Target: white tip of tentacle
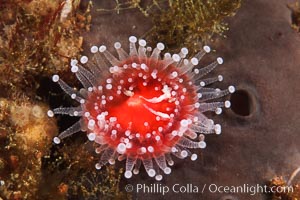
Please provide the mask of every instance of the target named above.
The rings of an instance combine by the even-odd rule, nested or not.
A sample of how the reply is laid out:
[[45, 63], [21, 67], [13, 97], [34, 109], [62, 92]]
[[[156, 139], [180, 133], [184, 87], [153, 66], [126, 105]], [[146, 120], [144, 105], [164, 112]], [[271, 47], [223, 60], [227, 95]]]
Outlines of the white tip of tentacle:
[[124, 174], [125, 178], [129, 179], [130, 178], [132, 177], [132, 172], [130, 171], [126, 171]]
[[53, 83], [54, 82], [58, 82], [59, 80], [59, 76], [57, 75], [53, 75], [52, 78]]
[[203, 50], [207, 53], [208, 53], [212, 50], [211, 49], [210, 47], [206, 45], [206, 46], [203, 47]]
[[61, 140], [59, 139], [61, 138], [55, 137], [54, 136], [53, 141], [55, 144], [60, 144]]
[[134, 36], [130, 36], [129, 38], [129, 42], [134, 43], [138, 42], [137, 41], [137, 38]]

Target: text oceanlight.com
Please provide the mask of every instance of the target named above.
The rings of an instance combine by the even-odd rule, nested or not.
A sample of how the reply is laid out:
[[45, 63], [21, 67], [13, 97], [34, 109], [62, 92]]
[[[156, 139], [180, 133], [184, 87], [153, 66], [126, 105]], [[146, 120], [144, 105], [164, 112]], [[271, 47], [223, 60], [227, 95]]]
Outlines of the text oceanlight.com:
[[293, 192], [293, 187], [287, 187], [289, 186], [283, 187], [270, 187], [266, 185], [262, 185], [258, 184], [255, 185], [245, 184], [235, 186], [231, 185], [220, 185], [212, 183], [210, 184], [197, 185], [195, 184], [175, 184], [171, 185], [155, 184], [138, 184], [134, 185], [128, 184], [124, 187], [127, 192], [143, 193], [148, 194], [160, 194], [164, 195], [168, 193], [179, 193], [184, 194], [203, 193], [207, 192], [212, 193], [228, 194], [241, 193], [245, 193], [251, 195], [262, 193], [270, 193]]

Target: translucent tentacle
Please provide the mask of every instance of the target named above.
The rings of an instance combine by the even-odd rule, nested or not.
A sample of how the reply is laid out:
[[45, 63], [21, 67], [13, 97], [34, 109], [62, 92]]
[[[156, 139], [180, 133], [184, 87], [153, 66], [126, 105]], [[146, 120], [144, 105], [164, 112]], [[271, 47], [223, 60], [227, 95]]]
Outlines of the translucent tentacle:
[[169, 174], [171, 173], [171, 169], [168, 167], [167, 166], [166, 159], [164, 154], [160, 155], [162, 156], [155, 157], [155, 160], [160, 169], [161, 169], [165, 172], [163, 173]]
[[130, 51], [129, 55], [132, 56], [137, 56], [138, 54], [136, 47], [137, 38], [134, 36], [130, 36], [129, 39], [129, 43], [130, 41], [129, 46], [129, 53]]
[[81, 107], [64, 107], [62, 108], [57, 108], [53, 109], [53, 114], [60, 114], [64, 115], [77, 116], [82, 116]]
[[163, 43], [158, 43], [156, 47], [152, 52], [151, 56], [149, 57], [156, 59], [158, 59], [160, 55], [160, 52], [165, 48]]
[[118, 66], [120, 63], [120, 61], [108, 51], [106, 49], [101, 53], [103, 53], [105, 57], [109, 62], [112, 66]]
[[213, 99], [219, 98], [229, 94], [229, 93], [233, 93], [235, 90], [236, 89], [232, 86], [229, 86], [228, 89], [224, 90], [217, 90], [213, 92], [205, 92], [201, 93], [203, 97], [199, 98], [200, 102], [201, 102]]
[[54, 143], [59, 144], [61, 140], [72, 135], [73, 134], [81, 131], [82, 123], [82, 121], [80, 120], [74, 124], [70, 127], [61, 133], [60, 133], [58, 137], [56, 137], [53, 139]]
[[115, 152], [114, 149], [110, 148], [107, 148], [103, 153], [101, 156], [100, 161], [96, 164], [95, 168], [96, 166], [96, 169], [101, 169], [103, 165], [104, 166], [105, 165], [114, 153]]
[[136, 161], [136, 158], [134, 157], [127, 156], [126, 162], [126, 166], [125, 177], [127, 178], [131, 178], [132, 174], [132, 172], [134, 165]]
[[69, 95], [70, 95], [72, 99], [74, 99], [79, 102], [82, 102], [80, 101], [84, 100], [81, 96], [81, 94], [77, 91], [76, 91], [67, 84], [62, 80], [60, 79], [58, 75], [53, 75], [52, 79], [53, 81], [58, 83], [63, 91]]
[[146, 171], [150, 177], [154, 177], [156, 173], [154, 169], [153, 168], [153, 164], [152, 159], [143, 159], [142, 161]]
[[216, 76], [218, 77], [209, 78], [201, 80], [199, 84], [200, 84], [201, 87], [205, 87], [204, 86], [220, 81], [219, 82], [223, 80], [223, 76], [221, 75]]
[[181, 137], [179, 141], [178, 140], [178, 145], [179, 145], [186, 148], [203, 148], [205, 147], [203, 141], [197, 142], [191, 140], [185, 137]]
[[123, 48], [121, 48], [121, 44], [118, 42], [117, 41], [114, 45], [115, 48], [118, 54], [119, 58], [119, 60], [126, 60], [127, 59], [129, 55], [127, 54]]
[[198, 80], [210, 72], [218, 66], [218, 65], [223, 63], [223, 62], [222, 58], [218, 58], [218, 59], [205, 67], [200, 69], [195, 69], [194, 72], [196, 74], [197, 78], [194, 80], [196, 81]]
[[80, 65], [78, 65], [78, 72], [82, 74], [89, 82], [92, 86], [97, 86], [99, 81], [96, 78], [92, 73]]

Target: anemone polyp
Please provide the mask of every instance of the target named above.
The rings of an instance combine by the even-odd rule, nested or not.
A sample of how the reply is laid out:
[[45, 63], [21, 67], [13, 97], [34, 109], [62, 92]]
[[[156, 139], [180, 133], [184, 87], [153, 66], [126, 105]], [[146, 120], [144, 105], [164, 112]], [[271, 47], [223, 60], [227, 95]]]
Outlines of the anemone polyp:
[[158, 43], [156, 48], [147, 47], [145, 40], [130, 36], [129, 41], [129, 54], [121, 48], [119, 41], [114, 44], [118, 58], [111, 54], [104, 45], [91, 47], [92, 59], [83, 56], [78, 60], [71, 60], [71, 70], [84, 87], [78, 91], [69, 86], [56, 75], [53, 75], [52, 80], [58, 83], [63, 90], [79, 103], [79, 107], [59, 108], [48, 111], [48, 116], [52, 117], [56, 114], [64, 114], [81, 117], [79, 121], [53, 139], [54, 143], [58, 144], [63, 139], [77, 132], [86, 131], [88, 139], [96, 144], [96, 153], [101, 154], [100, 160], [95, 166], [98, 170], [107, 163], [114, 164], [116, 159], [120, 161], [126, 159], [125, 175], [126, 179], [132, 177], [132, 173], [137, 174], [142, 163], [148, 175], [158, 180], [162, 180], [162, 173], [171, 174], [171, 167], [174, 163], [171, 154], [182, 159], [188, 157], [193, 161], [197, 159], [197, 154], [193, 153], [188, 149], [205, 148], [204, 134], [221, 134], [221, 126], [205, 116], [204, 112], [211, 111], [221, 115], [222, 107], [230, 108], [230, 101], [211, 102], [210, 100], [222, 97], [235, 91], [234, 85], [224, 90], [208, 87], [212, 83], [224, 80], [221, 75], [211, 78], [201, 78], [210, 72], [217, 66], [223, 63], [223, 59], [219, 57], [212, 63], [202, 68], [198, 67], [200, 59], [206, 54], [210, 52], [210, 47], [206, 46], [192, 58], [187, 59], [188, 49], [183, 47], [178, 54], [165, 53], [161, 59], [161, 52], [164, 48], [164, 44]]

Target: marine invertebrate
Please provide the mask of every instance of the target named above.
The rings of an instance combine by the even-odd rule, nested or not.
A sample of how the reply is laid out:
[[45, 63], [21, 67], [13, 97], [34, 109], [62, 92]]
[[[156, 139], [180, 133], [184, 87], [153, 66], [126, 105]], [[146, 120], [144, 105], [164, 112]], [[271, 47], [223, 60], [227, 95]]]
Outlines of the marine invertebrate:
[[293, 28], [299, 32], [300, 30], [300, 5], [298, 1], [295, 1], [297, 2], [287, 4], [287, 7], [290, 9], [291, 13], [292, 28]]
[[[26, 1], [1, 1], [0, 10], [0, 84], [4, 91], [10, 95], [15, 91], [21, 92], [26, 86], [30, 86], [33, 90], [28, 90], [27, 96], [35, 96], [36, 88], [38, 80], [37, 76], [48, 75], [58, 71], [65, 71], [68, 67], [68, 62], [69, 58], [78, 54], [81, 50], [83, 37], [81, 36], [83, 31], [88, 31], [91, 20], [90, 9], [90, 5], [80, 10], [79, 5], [81, 1], [67, 1], [61, 0], [57, 1], [41, 0], [30, 0]], [[72, 10], [67, 9], [71, 2]], [[5, 78], [10, 76], [10, 79]]]
[[40, 184], [42, 183], [42, 158], [49, 150], [54, 135], [57, 131], [57, 127], [54, 119], [48, 118], [46, 114], [48, 106], [41, 102], [36, 102], [20, 93], [17, 93], [9, 98], [0, 98], [0, 106], [2, 118], [0, 121], [0, 179], [3, 183], [0, 187], [0, 199], [33, 199], [38, 196], [40, 196], [39, 191]]
[[226, 17], [234, 16], [241, 4], [242, 0], [190, 0], [184, 1], [176, 0], [174, 1], [169, 1], [167, 9], [162, 10], [158, 15], [153, 15], [152, 19], [154, 23], [154, 26], [150, 34], [154, 39], [165, 42], [167, 47], [170, 49], [176, 47], [176, 44], [182, 44], [189, 48], [191, 52], [195, 52], [199, 50], [199, 44], [204, 44], [211, 40], [213, 36], [219, 35], [224, 37], [224, 33], [229, 29], [228, 25], [225, 21]]
[[168, 51], [177, 52], [177, 44], [181, 44], [188, 48], [191, 52], [195, 52], [199, 51], [200, 44], [205, 44], [214, 39], [213, 37], [217, 35], [225, 37], [225, 33], [229, 28], [229, 27], [225, 20], [229, 17], [233, 17], [241, 6], [242, 0], [184, 0], [186, 1], [174, 0], [170, 1], [166, 0], [153, 0], [149, 1], [131, 0], [125, 1], [115, 1], [115, 5], [114, 8], [102, 8], [102, 6], [96, 10], [102, 12], [109, 12], [114, 11], [118, 14], [129, 9], [138, 9], [144, 16], [149, 18], [152, 21], [153, 27], [145, 34], [146, 38], [152, 41], [160, 41], [164, 43]]
[[[222, 75], [212, 78], [201, 79], [218, 65], [223, 63], [223, 59], [219, 57], [212, 63], [202, 68], [198, 67], [199, 60], [210, 51], [210, 47], [204, 46], [203, 50], [190, 59], [187, 59], [188, 49], [183, 47], [179, 54], [164, 53], [164, 59], [160, 58], [161, 51], [165, 48], [161, 42], [153, 50], [147, 46], [146, 41], [142, 39], [138, 41], [135, 36], [129, 37], [130, 49], [129, 55], [121, 48], [121, 44], [117, 41], [114, 45], [119, 57], [118, 59], [108, 52], [105, 46], [92, 46], [91, 51], [94, 55], [90, 62], [87, 56], [83, 56], [78, 60], [71, 60], [71, 70], [85, 87], [78, 91], [73, 89], [60, 79], [58, 75], [53, 75], [52, 80], [60, 85], [62, 89], [74, 99], [80, 103], [79, 107], [59, 108], [48, 111], [48, 116], [52, 117], [56, 114], [64, 114], [81, 117], [79, 121], [53, 139], [58, 144], [62, 139], [82, 130], [87, 131], [88, 139], [99, 145], [96, 149], [96, 153], [102, 153], [100, 160], [95, 167], [99, 169], [108, 162], [113, 165], [116, 159], [121, 160], [126, 159], [126, 166], [125, 177], [130, 178], [133, 173], [138, 174], [142, 162], [149, 177], [155, 177], [157, 181], [162, 179], [161, 170], [166, 174], [171, 173], [171, 168], [167, 166], [175, 164], [170, 155], [172, 154], [182, 159], [190, 156], [191, 160], [196, 160], [198, 155], [191, 153], [190, 148], [205, 148], [204, 134], [221, 133], [221, 126], [206, 117], [203, 113], [207, 111], [214, 111], [219, 115], [222, 111], [222, 107], [230, 107], [230, 101], [205, 103], [205, 101], [221, 97], [234, 92], [235, 88], [231, 86], [224, 90], [204, 87], [212, 83], [223, 80]], [[85, 69], [84, 64], [91, 70]]]
[[123, 191], [119, 185], [120, 183], [121, 177], [123, 173], [123, 169], [117, 169], [116, 170], [114, 166], [110, 166], [100, 172], [94, 171], [87, 171], [83, 173], [82, 172], [77, 175], [75, 180], [70, 180], [69, 185], [68, 193], [68, 197], [72, 199], [97, 199], [101, 198], [108, 199], [132, 199], [130, 193]]
[[282, 176], [277, 176], [273, 178], [269, 181], [269, 189], [274, 192], [271, 192], [270, 195], [272, 196], [272, 200], [283, 199], [291, 200], [295, 200], [300, 198], [300, 186], [299, 182], [297, 182], [293, 183], [295, 178], [299, 173], [300, 171], [300, 167], [296, 168], [298, 169], [295, 169], [288, 180]]

